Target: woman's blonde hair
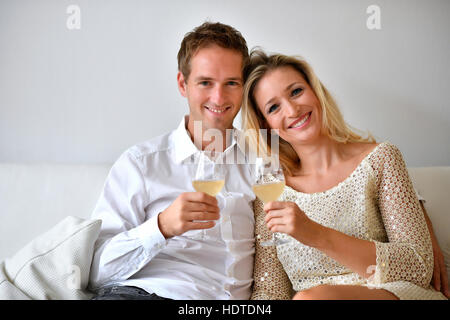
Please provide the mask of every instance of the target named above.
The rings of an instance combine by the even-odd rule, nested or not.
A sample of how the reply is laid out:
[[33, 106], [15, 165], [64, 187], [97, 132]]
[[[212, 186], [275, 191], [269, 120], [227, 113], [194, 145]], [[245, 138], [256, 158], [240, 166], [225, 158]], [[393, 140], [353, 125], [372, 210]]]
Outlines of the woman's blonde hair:
[[[332, 139], [340, 143], [356, 142], [371, 143], [376, 141], [369, 132], [368, 137], [364, 138], [356, 133], [356, 129], [352, 128], [345, 122], [341, 113], [335, 101], [329, 92], [317, 77], [312, 68], [306, 61], [299, 57], [289, 56], [278, 54], [268, 55], [260, 49], [253, 49], [250, 55], [250, 62], [246, 69], [244, 74], [246, 81], [244, 87], [244, 92], [242, 108], [242, 123], [243, 127], [250, 139], [250, 144], [269, 154], [271, 150], [272, 133], [267, 130], [267, 137], [261, 134], [261, 129], [270, 129], [263, 115], [257, 107], [254, 96], [254, 90], [259, 81], [270, 71], [283, 67], [292, 67], [301, 74], [312, 89], [320, 103], [322, 118], [322, 132]], [[290, 176], [300, 164], [300, 160], [296, 152], [288, 142], [279, 137], [279, 157], [282, 168]]]

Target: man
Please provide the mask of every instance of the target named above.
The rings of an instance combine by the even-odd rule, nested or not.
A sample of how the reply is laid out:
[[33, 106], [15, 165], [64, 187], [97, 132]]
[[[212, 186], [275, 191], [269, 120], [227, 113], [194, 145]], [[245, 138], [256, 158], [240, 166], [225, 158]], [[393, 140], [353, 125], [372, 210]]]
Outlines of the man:
[[[251, 292], [254, 247], [254, 225], [250, 170], [247, 164], [228, 165], [224, 190], [215, 198], [199, 192], [193, 192], [191, 181], [196, 173], [192, 160], [212, 142], [203, 138], [204, 129], [219, 131], [224, 138], [220, 149], [232, 158], [245, 156], [237, 143], [240, 133], [234, 129], [232, 135], [226, 134], [240, 108], [243, 90], [243, 72], [248, 60], [248, 50], [245, 40], [238, 31], [229, 26], [218, 23], [205, 23], [184, 36], [178, 55], [178, 71], [177, 80], [180, 93], [188, 99], [189, 115], [182, 120], [178, 128], [170, 133], [133, 147], [124, 152], [111, 169], [99, 200], [93, 214], [93, 218], [102, 219], [102, 229], [97, 242], [90, 275], [90, 289], [98, 292], [97, 299], [249, 299]], [[443, 264], [442, 254], [433, 234], [430, 221], [425, 214], [432, 235], [436, 269], [434, 275], [435, 285], [442, 282], [442, 291], [448, 287], [444, 265], [439, 268], [439, 263]], [[203, 130], [196, 130], [195, 124], [200, 122]], [[442, 279], [438, 278], [442, 269]]]
[[93, 218], [102, 219], [102, 228], [97, 242], [90, 275], [90, 288], [98, 293], [97, 299], [249, 299], [251, 292], [254, 247], [254, 219], [252, 207], [253, 196], [249, 166], [245, 164], [227, 165], [227, 174], [222, 192], [216, 198], [200, 192], [193, 192], [192, 183], [196, 167], [191, 161], [211, 142], [203, 140], [203, 133], [195, 128], [196, 121], [201, 124], [203, 130], [212, 129], [227, 137], [219, 148], [230, 158], [243, 157], [243, 152], [237, 144], [239, 134], [235, 129], [231, 135], [226, 134], [240, 108], [243, 91], [243, 70], [248, 60], [248, 49], [244, 38], [234, 28], [218, 23], [205, 23], [185, 36], [178, 54], [178, 73], [177, 80], [180, 92], [188, 100], [189, 113], [175, 131], [128, 149], [116, 162], [109, 173], [102, 193], [93, 214]]

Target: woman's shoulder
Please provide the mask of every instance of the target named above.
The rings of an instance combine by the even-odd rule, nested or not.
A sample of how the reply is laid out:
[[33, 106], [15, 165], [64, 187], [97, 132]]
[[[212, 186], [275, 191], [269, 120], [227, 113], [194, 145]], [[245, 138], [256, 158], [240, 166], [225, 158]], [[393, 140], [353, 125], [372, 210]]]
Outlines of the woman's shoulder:
[[352, 142], [354, 143], [350, 143], [346, 144], [344, 153], [345, 152], [347, 154], [346, 158], [354, 159], [354, 161], [358, 162], [358, 163], [362, 161], [363, 159], [368, 157], [379, 145], [379, 143], [370, 143], [356, 142]]
[[377, 144], [373, 149], [368, 155], [367, 158], [372, 167], [373, 168], [378, 171], [388, 166], [391, 167], [396, 167], [405, 165], [404, 161], [403, 156], [399, 148], [394, 144], [388, 141], [384, 141]]
[[376, 146], [371, 153], [372, 156], [378, 158], [389, 158], [401, 156], [401, 153], [399, 148], [394, 144], [388, 141], [384, 141], [382, 142], [377, 144]]
[[381, 142], [374, 142], [369, 143], [357, 142], [349, 144], [348, 148], [350, 153], [356, 157], [358, 156], [362, 158], [371, 157], [385, 157], [398, 156], [401, 152], [397, 146], [388, 141]]

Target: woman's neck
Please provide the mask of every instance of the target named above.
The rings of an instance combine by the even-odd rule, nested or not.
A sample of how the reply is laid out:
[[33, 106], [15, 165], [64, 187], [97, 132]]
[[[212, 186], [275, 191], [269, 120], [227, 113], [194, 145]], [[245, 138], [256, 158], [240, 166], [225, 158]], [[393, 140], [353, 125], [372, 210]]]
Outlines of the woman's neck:
[[294, 173], [294, 175], [326, 175], [329, 170], [343, 159], [343, 155], [342, 144], [335, 141], [325, 136], [322, 136], [311, 143], [299, 143], [292, 146], [296, 152], [300, 159], [300, 166], [299, 171]]

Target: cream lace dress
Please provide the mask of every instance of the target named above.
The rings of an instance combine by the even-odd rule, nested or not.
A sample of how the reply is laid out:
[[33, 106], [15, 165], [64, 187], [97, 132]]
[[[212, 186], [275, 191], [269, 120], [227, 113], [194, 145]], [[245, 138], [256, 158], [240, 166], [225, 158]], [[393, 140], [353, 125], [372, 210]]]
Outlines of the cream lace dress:
[[367, 155], [350, 176], [336, 186], [324, 192], [309, 194], [298, 192], [286, 185], [280, 200], [295, 202], [306, 215], [315, 222], [357, 238], [373, 241], [376, 247], [376, 264], [368, 273], [374, 272], [369, 279], [362, 278], [356, 273], [315, 248], [304, 245], [286, 234], [280, 234], [280, 238], [290, 238], [291, 242], [275, 247], [261, 247], [261, 242], [271, 239], [272, 235], [264, 221], [263, 203], [257, 199], [254, 204], [255, 222], [256, 250], [252, 299], [291, 299], [294, 293], [322, 284], [335, 285], [359, 285], [387, 290], [401, 299], [446, 299], [444, 295], [434, 290], [430, 285], [433, 269], [433, 257], [431, 241], [424, 216], [411, 182], [402, 156], [398, 148], [388, 142], [383, 142], [377, 146]]

